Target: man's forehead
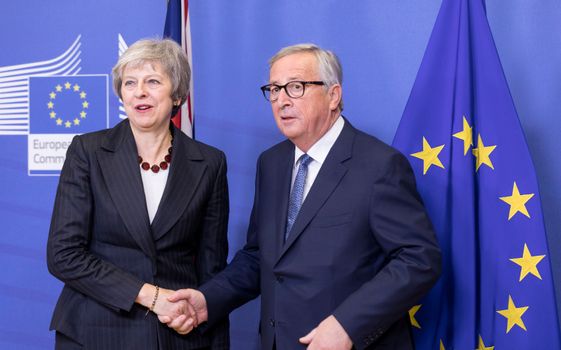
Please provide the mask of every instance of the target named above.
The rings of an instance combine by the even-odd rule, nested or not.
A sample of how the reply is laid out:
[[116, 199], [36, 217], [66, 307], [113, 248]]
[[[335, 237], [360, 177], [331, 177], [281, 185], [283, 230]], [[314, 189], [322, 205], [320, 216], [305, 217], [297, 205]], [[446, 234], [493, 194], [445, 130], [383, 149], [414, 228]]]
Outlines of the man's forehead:
[[313, 79], [317, 74], [317, 70], [315, 58], [311, 53], [295, 53], [281, 58], [272, 65], [270, 71], [270, 82], [276, 82], [281, 80], [288, 81], [298, 79]]

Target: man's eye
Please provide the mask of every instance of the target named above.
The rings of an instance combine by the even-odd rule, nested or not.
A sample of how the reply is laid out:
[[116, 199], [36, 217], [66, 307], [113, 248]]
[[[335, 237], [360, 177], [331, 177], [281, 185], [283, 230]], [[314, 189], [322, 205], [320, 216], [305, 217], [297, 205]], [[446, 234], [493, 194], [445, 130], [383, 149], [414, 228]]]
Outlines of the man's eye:
[[271, 86], [270, 88], [270, 92], [274, 94], [275, 94], [279, 93], [280, 89], [278, 86]]
[[294, 83], [289, 86], [289, 87], [291, 90], [296, 91], [302, 90], [303, 86], [302, 84], [298, 83]]

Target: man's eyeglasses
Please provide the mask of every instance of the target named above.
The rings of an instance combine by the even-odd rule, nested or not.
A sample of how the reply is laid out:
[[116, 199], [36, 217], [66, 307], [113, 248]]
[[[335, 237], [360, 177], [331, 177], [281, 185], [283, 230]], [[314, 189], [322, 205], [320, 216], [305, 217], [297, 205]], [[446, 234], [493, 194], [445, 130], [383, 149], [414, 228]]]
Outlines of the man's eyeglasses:
[[303, 96], [305, 92], [306, 85], [325, 85], [325, 83], [321, 81], [292, 81], [283, 85], [273, 84], [268, 84], [261, 87], [263, 94], [266, 99], [271, 102], [275, 102], [278, 98], [282, 89], [284, 89], [287, 95], [292, 98], [299, 98]]

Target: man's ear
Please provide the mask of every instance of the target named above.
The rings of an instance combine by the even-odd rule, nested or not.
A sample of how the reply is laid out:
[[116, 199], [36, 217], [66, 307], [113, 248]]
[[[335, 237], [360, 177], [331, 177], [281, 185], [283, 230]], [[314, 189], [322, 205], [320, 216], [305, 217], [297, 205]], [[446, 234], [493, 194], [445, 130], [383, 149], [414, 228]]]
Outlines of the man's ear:
[[328, 91], [328, 95], [330, 100], [330, 105], [329, 103], [330, 110], [336, 110], [339, 106], [340, 102], [342, 98], [342, 88], [340, 84], [335, 84], [331, 86], [330, 86]]

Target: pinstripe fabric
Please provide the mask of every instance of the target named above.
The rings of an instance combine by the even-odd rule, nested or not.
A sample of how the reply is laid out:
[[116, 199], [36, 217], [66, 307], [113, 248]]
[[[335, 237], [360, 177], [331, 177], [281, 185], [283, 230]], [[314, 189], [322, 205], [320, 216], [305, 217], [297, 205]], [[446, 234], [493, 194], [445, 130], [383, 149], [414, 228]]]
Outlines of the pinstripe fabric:
[[151, 226], [149, 222], [138, 164], [136, 147], [129, 123], [126, 119], [112, 129], [78, 136], [71, 143], [61, 175], [53, 212], [47, 248], [47, 259], [50, 272], [65, 283], [53, 315], [51, 328], [84, 345], [84, 349], [194, 349], [211, 345], [213, 349], [229, 349], [229, 339], [227, 319], [205, 336], [196, 331], [184, 337], [160, 324], [154, 314], [144, 317], [145, 309], [133, 302], [145, 281], [170, 289], [195, 287], [206, 281], [226, 266], [227, 252], [228, 194], [224, 153], [213, 148], [192, 140], [174, 128], [174, 152], [168, 179], [161, 202]]

